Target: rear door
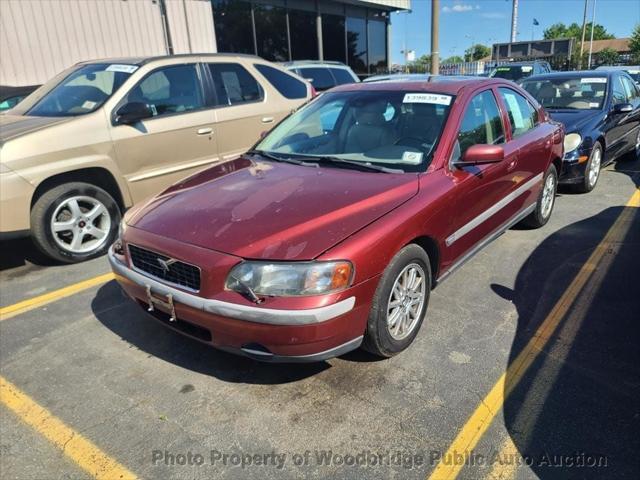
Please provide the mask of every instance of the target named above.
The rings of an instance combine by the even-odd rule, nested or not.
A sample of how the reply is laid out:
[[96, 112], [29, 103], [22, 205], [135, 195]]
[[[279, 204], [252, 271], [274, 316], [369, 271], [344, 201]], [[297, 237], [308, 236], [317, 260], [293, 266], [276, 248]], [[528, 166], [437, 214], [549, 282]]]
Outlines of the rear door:
[[[455, 216], [451, 233], [446, 240], [446, 245], [452, 249], [453, 258], [459, 258], [508, 219], [510, 215], [508, 210], [500, 207], [501, 201], [508, 196], [512, 187], [511, 172], [517, 163], [517, 149], [510, 142], [506, 142], [506, 131], [503, 119], [493, 89], [488, 89], [475, 94], [467, 105], [460, 124], [450, 163], [450, 168], [457, 193]], [[461, 159], [468, 148], [476, 144], [486, 144], [503, 145], [505, 150], [505, 160], [499, 163], [471, 166], [453, 166], [457, 159]]]

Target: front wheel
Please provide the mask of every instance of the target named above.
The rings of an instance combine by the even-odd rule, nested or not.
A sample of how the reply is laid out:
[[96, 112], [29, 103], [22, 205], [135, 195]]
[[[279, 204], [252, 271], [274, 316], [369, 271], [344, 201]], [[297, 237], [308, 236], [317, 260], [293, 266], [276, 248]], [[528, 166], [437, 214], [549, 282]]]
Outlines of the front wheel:
[[58, 186], [44, 193], [35, 203], [31, 211], [32, 238], [36, 246], [46, 255], [60, 262], [73, 263], [96, 257], [104, 253], [116, 237], [121, 216], [119, 207], [111, 195], [99, 187], [81, 182], [73, 182]]
[[406, 246], [395, 255], [385, 270], [376, 291], [368, 321], [363, 345], [364, 349], [375, 355], [383, 357], [390, 357], [406, 349], [414, 340], [424, 319], [427, 308], [431, 286], [431, 274], [429, 258], [424, 250], [416, 244]]
[[587, 193], [593, 190], [595, 187], [599, 178], [603, 155], [603, 151], [600, 143], [596, 142], [593, 148], [586, 166], [584, 180], [580, 183], [576, 185], [576, 190], [580, 193]]
[[550, 165], [543, 178], [543, 186], [536, 203], [535, 210], [521, 222], [523, 225], [530, 228], [539, 228], [543, 226], [548, 222], [554, 207], [558, 183], [558, 178], [557, 171], [554, 165]]

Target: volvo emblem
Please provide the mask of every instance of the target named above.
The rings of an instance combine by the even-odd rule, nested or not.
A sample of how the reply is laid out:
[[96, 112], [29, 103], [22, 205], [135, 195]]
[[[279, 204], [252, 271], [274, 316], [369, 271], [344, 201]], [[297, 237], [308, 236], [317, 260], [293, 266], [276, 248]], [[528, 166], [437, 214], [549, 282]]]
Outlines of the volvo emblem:
[[178, 260], [171, 258], [165, 260], [161, 258], [156, 258], [157, 261], [160, 266], [165, 273], [168, 273], [170, 270], [170, 266]]

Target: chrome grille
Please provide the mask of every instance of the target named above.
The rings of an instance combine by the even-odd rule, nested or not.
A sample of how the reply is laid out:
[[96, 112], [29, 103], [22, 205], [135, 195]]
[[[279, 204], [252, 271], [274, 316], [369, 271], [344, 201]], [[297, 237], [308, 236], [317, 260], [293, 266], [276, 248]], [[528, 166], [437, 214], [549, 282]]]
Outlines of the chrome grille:
[[[137, 269], [165, 282], [173, 284], [196, 291], [200, 291], [200, 269], [195, 266], [140, 247], [130, 244], [128, 246], [132, 263]], [[166, 269], [161, 265], [165, 261]]]

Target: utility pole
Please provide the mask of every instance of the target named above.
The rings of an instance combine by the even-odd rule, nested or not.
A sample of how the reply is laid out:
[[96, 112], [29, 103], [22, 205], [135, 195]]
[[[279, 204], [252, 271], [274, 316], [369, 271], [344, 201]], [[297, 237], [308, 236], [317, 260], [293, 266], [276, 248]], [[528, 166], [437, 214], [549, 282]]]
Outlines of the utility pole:
[[595, 22], [595, 18], [596, 4], [597, 0], [593, 0], [592, 20], [591, 22], [590, 43], [589, 49], [588, 64], [587, 69], [591, 69], [592, 53], [593, 41]]
[[431, 75], [439, 75], [439, 22], [440, 0], [432, 0], [431, 32]]
[[584, 48], [584, 44], [586, 31], [587, 13], [588, 5], [588, 0], [584, 0], [584, 10], [583, 19], [582, 34], [580, 46], [580, 53], [578, 63], [578, 70], [582, 70], [582, 64]]
[[513, 0], [512, 14], [511, 31], [511, 43], [517, 42], [516, 41], [517, 32], [518, 14], [518, 0]]

